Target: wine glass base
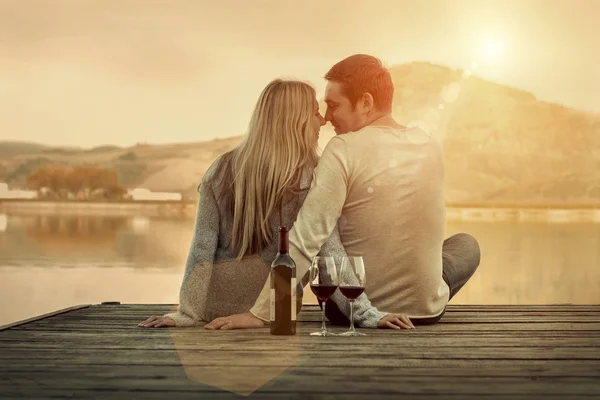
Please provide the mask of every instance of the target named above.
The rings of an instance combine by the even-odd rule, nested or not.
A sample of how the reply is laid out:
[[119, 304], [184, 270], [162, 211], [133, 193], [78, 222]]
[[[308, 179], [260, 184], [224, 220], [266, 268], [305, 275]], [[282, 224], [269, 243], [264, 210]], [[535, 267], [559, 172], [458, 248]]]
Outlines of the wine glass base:
[[322, 332], [324, 331], [317, 331], [319, 332], [314, 332], [310, 333], [310, 336], [322, 336], [320, 337], [327, 336], [337, 336], [339, 335], [328, 331]]
[[337, 336], [345, 336], [349, 337], [360, 336], [366, 336], [366, 334], [364, 333], [359, 332], [355, 331], [348, 331], [343, 333], [337, 334]]

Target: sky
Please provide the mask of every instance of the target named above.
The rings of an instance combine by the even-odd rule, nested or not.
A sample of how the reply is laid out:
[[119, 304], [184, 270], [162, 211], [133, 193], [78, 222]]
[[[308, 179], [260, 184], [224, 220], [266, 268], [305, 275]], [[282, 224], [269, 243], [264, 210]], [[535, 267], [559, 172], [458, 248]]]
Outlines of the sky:
[[366, 53], [379, 57], [387, 66], [414, 61], [427, 61], [455, 68], [471, 69], [480, 77], [532, 92], [538, 99], [563, 104], [570, 107], [600, 113], [600, 25], [600, 0], [408, 0], [163, 0], [1, 0], [0, 5], [0, 140], [32, 141], [53, 145], [90, 147], [109, 144], [129, 147], [137, 143], [193, 142], [244, 134], [250, 115], [262, 88], [277, 76], [310, 80], [322, 97], [325, 85], [323, 75], [333, 64], [351, 54]]

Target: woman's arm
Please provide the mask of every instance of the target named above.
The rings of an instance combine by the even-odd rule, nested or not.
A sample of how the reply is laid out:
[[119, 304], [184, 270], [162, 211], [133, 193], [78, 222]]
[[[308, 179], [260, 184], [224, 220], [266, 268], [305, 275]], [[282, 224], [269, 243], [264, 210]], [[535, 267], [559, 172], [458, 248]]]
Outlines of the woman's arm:
[[218, 243], [220, 220], [219, 212], [214, 193], [210, 184], [204, 180], [200, 186], [199, 196], [194, 233], [187, 259], [185, 271], [180, 291], [180, 303], [176, 312], [164, 315], [174, 320], [177, 326], [192, 326], [201, 320], [198, 313], [204, 306], [206, 302], [206, 293], [201, 288], [201, 278], [200, 269], [212, 268]]

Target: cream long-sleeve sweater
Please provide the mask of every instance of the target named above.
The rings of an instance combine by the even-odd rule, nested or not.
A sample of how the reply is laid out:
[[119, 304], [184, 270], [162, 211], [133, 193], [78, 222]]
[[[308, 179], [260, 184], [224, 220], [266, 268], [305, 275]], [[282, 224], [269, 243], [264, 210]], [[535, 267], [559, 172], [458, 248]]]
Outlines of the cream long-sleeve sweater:
[[[385, 312], [402, 313], [412, 318], [427, 318], [437, 316], [445, 309], [449, 295], [449, 288], [442, 278], [442, 250], [445, 214], [443, 190], [444, 182], [444, 166], [441, 145], [428, 133], [418, 128], [401, 129], [379, 126], [368, 126], [359, 131], [334, 137], [327, 145], [317, 167], [315, 181], [302, 206], [296, 222], [290, 232], [290, 254], [296, 263], [298, 280], [306, 274], [313, 256], [317, 254], [322, 244], [338, 229], [344, 248], [349, 255], [363, 257], [366, 273], [365, 293], [375, 307]], [[264, 320], [269, 316], [269, 288], [266, 284], [251, 311], [254, 315]]]
[[[220, 158], [208, 170], [201, 183], [194, 232], [180, 291], [180, 303], [176, 312], [165, 314], [176, 322], [176, 326], [190, 326], [210, 321], [218, 317], [249, 311], [264, 285], [268, 283], [271, 264], [277, 253], [277, 234], [280, 221], [278, 211], [271, 216], [271, 226], [275, 236], [271, 244], [260, 253], [237, 261], [235, 255], [227, 249], [231, 241], [232, 217], [216, 200], [224, 183], [213, 179]], [[373, 307], [366, 296], [362, 294], [355, 303], [355, 320], [361, 327], [376, 327], [378, 322], [385, 314]], [[282, 210], [283, 225], [292, 226], [309, 189], [311, 182], [312, 174], [305, 173], [302, 183], [302, 195], [284, 203]], [[334, 228], [316, 252], [322, 255], [342, 256], [346, 254], [340, 240], [338, 231]], [[337, 291], [332, 298], [347, 317], [351, 314], [348, 301]], [[303, 284], [308, 282], [306, 275]], [[301, 284], [298, 291], [302, 290]]]

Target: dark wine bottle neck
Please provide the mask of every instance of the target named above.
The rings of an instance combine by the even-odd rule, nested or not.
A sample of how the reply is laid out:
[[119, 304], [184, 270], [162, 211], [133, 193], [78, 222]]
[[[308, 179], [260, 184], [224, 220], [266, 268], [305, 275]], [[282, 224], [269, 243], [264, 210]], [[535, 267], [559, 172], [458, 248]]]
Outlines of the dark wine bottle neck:
[[287, 227], [280, 227], [279, 232], [279, 246], [278, 250], [280, 254], [287, 254], [289, 250], [289, 246], [288, 231]]

